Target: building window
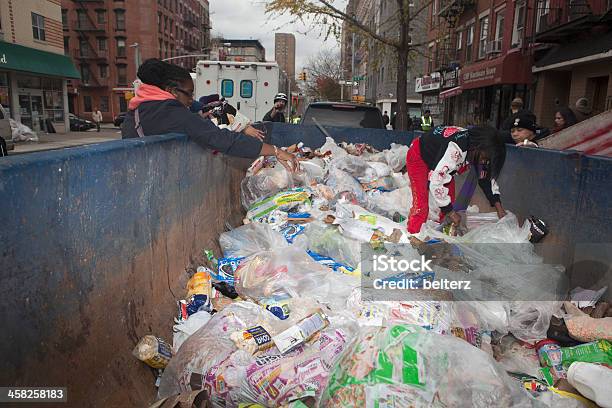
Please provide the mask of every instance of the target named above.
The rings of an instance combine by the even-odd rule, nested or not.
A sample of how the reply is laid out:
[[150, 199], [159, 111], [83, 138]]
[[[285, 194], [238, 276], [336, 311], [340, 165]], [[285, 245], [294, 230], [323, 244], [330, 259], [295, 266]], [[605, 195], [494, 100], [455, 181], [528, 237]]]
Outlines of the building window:
[[93, 105], [92, 101], [92, 97], [88, 95], [84, 95], [83, 97], [84, 109], [85, 112], [92, 112], [92, 105]]
[[79, 48], [80, 56], [84, 57], [88, 57], [90, 53], [89, 52], [89, 45], [86, 39], [80, 39], [79, 42]]
[[98, 39], [97, 37], [98, 50], [103, 52], [108, 50], [108, 42], [106, 38], [100, 37]]
[[474, 39], [474, 24], [472, 23], [467, 27], [466, 34], [466, 62], [468, 62], [472, 60], [473, 43]]
[[45, 33], [45, 22], [43, 16], [35, 13], [31, 13], [32, 24], [33, 38], [44, 42], [46, 38]]
[[242, 98], [252, 98], [253, 94], [253, 84], [251, 80], [242, 80], [240, 84], [240, 94]]
[[234, 91], [234, 84], [233, 80], [225, 79], [223, 79], [221, 85], [221, 95], [226, 98], [230, 98], [233, 97]]
[[96, 10], [97, 16], [97, 23], [100, 24], [105, 24], [106, 22], [106, 10]]
[[162, 20], [161, 13], [158, 13], [158, 22], [157, 20], [158, 32], [161, 33], [162, 31], [162, 23], [161, 25]]
[[[548, 25], [547, 23], [549, 14], [550, 6], [550, 0], [538, 0], [537, 5], [537, 13], [536, 28], [536, 32], [540, 32], [545, 30]], [[612, 3], [608, 3], [611, 4], [612, 6]]]
[[124, 38], [118, 38], [116, 39], [117, 51], [117, 56], [120, 57], [126, 57], [126, 42]]
[[515, 6], [514, 22], [512, 36], [512, 48], [523, 46], [522, 45], [524, 28], [526, 7], [524, 1], [518, 1]]
[[68, 11], [67, 9], [63, 9], [61, 10], [62, 14], [62, 24], [64, 29], [68, 29]]
[[86, 12], [83, 10], [77, 10], [77, 26], [80, 28], [86, 28], [88, 27], [87, 18]]
[[487, 16], [480, 19], [479, 24], [480, 29], [479, 46], [478, 55], [479, 59], [485, 58], [487, 49], [488, 32], [489, 24], [489, 17]]
[[124, 95], [119, 95], [118, 98], [119, 104], [119, 108], [120, 112], [127, 112], [128, 108], [127, 102]]
[[109, 77], [108, 76], [108, 66], [106, 65], [101, 64], [100, 66], [99, 64], [99, 76], [101, 79]]
[[116, 24], [116, 29], [124, 31], [125, 29], [126, 22], [125, 21], [125, 10], [115, 10]]
[[90, 70], [89, 65], [81, 65], [81, 79], [82, 83], [87, 84], [89, 84], [91, 79], [91, 74]]
[[100, 111], [103, 112], [109, 112], [109, 97], [107, 96], [100, 96]]
[[117, 78], [118, 85], [127, 85], [127, 69], [126, 65], [117, 65]]
[[64, 38], [64, 51], [66, 55], [68, 55], [70, 51], [69, 46], [69, 42], [70, 38], [67, 36], [65, 37]]
[[495, 50], [501, 53], [503, 39], [504, 27], [504, 14], [505, 12], [506, 11], [502, 10], [497, 13], [496, 17], [495, 40]]
[[432, 44], [430, 44], [428, 48], [428, 60], [427, 73], [429, 73], [433, 72], [434, 56], [434, 45]]

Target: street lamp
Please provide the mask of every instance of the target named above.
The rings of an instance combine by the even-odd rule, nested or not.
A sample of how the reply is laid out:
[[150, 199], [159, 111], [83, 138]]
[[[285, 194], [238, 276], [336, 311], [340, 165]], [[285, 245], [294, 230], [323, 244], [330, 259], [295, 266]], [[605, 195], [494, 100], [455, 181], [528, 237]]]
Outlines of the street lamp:
[[141, 62], [140, 54], [139, 43], [136, 42], [136, 43], [130, 45], [129, 47], [131, 48], [135, 48], [135, 59], [136, 69], [137, 71], [140, 66], [140, 60]]

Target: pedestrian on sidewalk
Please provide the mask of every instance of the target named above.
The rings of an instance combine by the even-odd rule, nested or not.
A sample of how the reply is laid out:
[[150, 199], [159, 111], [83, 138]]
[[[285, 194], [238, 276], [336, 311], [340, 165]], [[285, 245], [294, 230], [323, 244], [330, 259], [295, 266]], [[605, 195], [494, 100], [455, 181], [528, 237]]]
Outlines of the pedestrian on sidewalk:
[[92, 118], [94, 123], [95, 123], [97, 130], [97, 132], [100, 132], [100, 125], [103, 119], [102, 113], [101, 113], [97, 107], [95, 107], [92, 112]]
[[390, 118], [387, 111], [384, 111], [383, 116], [383, 123], [385, 127], [386, 128], [390, 123]]

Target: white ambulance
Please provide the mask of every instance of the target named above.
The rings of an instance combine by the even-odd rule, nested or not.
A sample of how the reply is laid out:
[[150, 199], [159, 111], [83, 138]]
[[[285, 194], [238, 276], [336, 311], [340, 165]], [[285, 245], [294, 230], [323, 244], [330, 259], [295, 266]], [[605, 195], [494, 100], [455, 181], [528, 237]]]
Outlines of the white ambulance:
[[[272, 109], [274, 96], [280, 92], [289, 94], [289, 82], [284, 72], [280, 70], [277, 62], [247, 62], [225, 61], [198, 61], [194, 80], [195, 90], [195, 100], [207, 95], [218, 94], [224, 98], [242, 114], [254, 121], [261, 121], [266, 113]], [[288, 102], [285, 117], [289, 117], [290, 107]]]

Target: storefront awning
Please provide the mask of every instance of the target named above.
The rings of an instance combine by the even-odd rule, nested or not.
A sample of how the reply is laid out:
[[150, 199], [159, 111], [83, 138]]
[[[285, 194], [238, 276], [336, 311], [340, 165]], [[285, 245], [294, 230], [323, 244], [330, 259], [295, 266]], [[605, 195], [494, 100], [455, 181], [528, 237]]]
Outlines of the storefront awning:
[[80, 79], [80, 75], [70, 58], [64, 55], [39, 50], [32, 48], [6, 42], [0, 41], [0, 69], [4, 69], [32, 73], [42, 75], [66, 78]]
[[467, 65], [461, 68], [460, 83], [463, 90], [472, 89], [504, 84], [531, 84], [532, 80], [531, 65], [532, 57], [516, 50], [503, 56]]
[[460, 86], [456, 86], [458, 87], [451, 88], [447, 90], [440, 92], [439, 97], [441, 99], [445, 99], [456, 96], [460, 95], [463, 91], [462, 87]]

